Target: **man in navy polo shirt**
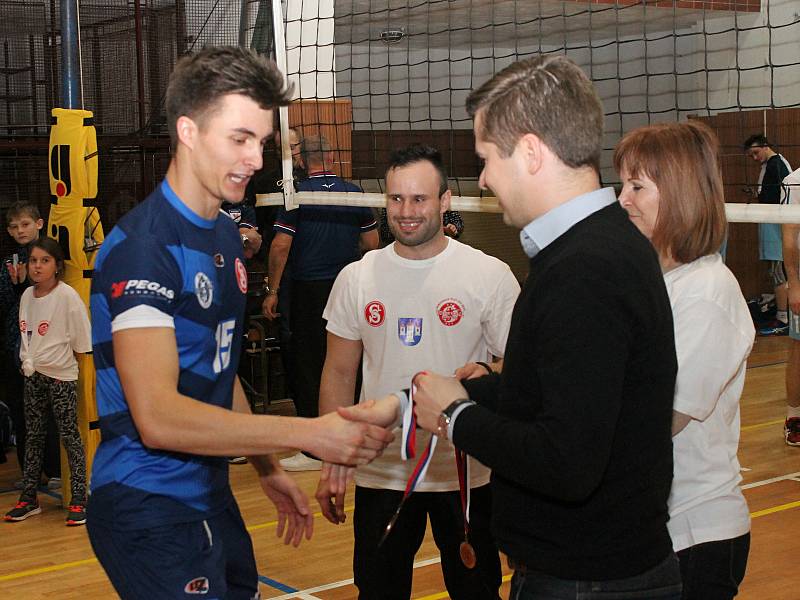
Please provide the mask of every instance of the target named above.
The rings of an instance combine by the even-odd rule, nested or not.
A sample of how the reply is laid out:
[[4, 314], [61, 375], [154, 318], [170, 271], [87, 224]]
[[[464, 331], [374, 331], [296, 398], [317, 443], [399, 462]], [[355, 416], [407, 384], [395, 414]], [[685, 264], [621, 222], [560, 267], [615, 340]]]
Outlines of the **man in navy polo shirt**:
[[[289, 259], [291, 268], [292, 288], [290, 313], [292, 338], [288, 359], [293, 366], [296, 411], [299, 417], [317, 417], [320, 381], [326, 350], [326, 328], [322, 315], [335, 279], [345, 266], [361, 258], [361, 252], [378, 248], [379, 240], [375, 216], [370, 208], [321, 205], [304, 205], [293, 211], [279, 211], [274, 226], [275, 235], [270, 247], [268, 270], [268, 292], [263, 304], [263, 313], [269, 320], [278, 317], [278, 294], [284, 269]], [[332, 192], [362, 192], [359, 187], [336, 176], [331, 170], [334, 154], [328, 141], [322, 136], [306, 136], [302, 142], [302, 156], [308, 170], [308, 178], [297, 183], [297, 191]], [[279, 462], [286, 471], [320, 470], [321, 462], [313, 457], [300, 453]]]

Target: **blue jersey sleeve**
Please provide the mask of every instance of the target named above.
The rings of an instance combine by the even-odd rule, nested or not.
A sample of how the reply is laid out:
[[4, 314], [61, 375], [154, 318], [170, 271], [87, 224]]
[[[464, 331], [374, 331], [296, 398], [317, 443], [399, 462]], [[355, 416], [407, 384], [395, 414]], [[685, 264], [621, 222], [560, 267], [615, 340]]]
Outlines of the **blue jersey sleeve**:
[[115, 245], [104, 259], [102, 263], [100, 282], [104, 289], [99, 290], [107, 299], [110, 321], [131, 308], [144, 305], [152, 307], [172, 317], [183, 285], [181, 271], [176, 254], [180, 252], [167, 247], [152, 237], [148, 236], [132, 239], [128, 238]]

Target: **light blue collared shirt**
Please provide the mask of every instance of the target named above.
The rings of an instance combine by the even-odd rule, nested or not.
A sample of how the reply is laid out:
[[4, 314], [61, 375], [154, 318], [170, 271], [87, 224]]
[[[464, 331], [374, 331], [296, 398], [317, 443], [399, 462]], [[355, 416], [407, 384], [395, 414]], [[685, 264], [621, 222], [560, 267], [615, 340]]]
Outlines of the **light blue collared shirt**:
[[540, 216], [524, 227], [520, 234], [520, 240], [526, 255], [532, 258], [576, 224], [596, 212], [614, 203], [617, 199], [613, 188], [606, 187], [575, 197]]

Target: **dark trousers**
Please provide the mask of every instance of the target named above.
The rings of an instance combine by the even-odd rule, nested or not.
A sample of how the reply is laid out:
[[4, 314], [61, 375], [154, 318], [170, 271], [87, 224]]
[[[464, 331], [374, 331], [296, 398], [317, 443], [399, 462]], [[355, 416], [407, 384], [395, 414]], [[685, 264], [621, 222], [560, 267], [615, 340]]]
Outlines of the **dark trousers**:
[[356, 487], [354, 521], [355, 546], [353, 564], [355, 584], [359, 591], [359, 600], [408, 600], [411, 595], [414, 556], [423, 541], [429, 517], [435, 542], [441, 554], [441, 566], [448, 593], [453, 600], [498, 600], [501, 581], [501, 569], [498, 551], [489, 530], [491, 503], [490, 485], [472, 489], [470, 516], [470, 541], [478, 559], [475, 568], [467, 569], [460, 560], [459, 547], [464, 540], [463, 517], [459, 492], [416, 492], [410, 496], [386, 541], [378, 548], [378, 543], [388, 522], [400, 503], [403, 493], [398, 491]]
[[322, 317], [334, 280], [296, 281], [292, 282], [290, 321], [291, 343], [290, 359], [293, 364], [292, 373], [293, 379], [294, 399], [297, 415], [303, 417], [317, 417], [319, 413], [319, 395], [320, 381], [326, 353], [326, 323]]
[[[24, 472], [27, 431], [25, 423], [24, 400], [24, 377], [15, 366], [12, 357], [8, 356], [6, 360], [6, 395], [13, 425], [16, 442], [16, 451], [20, 470]], [[47, 477], [61, 477], [59, 436], [52, 410], [48, 408], [47, 413], [46, 427], [43, 462], [42, 468]]]
[[683, 582], [683, 600], [729, 600], [737, 595], [739, 586], [744, 578], [750, 545], [750, 532], [737, 538], [700, 544], [687, 548], [677, 553]]
[[641, 574], [628, 578], [603, 581], [568, 580], [558, 578], [536, 571], [517, 568], [512, 576], [509, 600], [631, 600], [635, 599], [646, 600], [681, 600], [680, 570], [676, 556], [670, 552], [666, 559], [651, 569]]

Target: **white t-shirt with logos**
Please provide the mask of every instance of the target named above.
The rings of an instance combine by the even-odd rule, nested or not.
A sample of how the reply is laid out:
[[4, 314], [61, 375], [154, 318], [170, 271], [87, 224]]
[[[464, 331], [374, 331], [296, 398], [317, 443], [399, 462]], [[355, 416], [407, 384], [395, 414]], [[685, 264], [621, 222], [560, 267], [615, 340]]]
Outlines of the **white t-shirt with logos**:
[[676, 552], [701, 543], [724, 540], [744, 535], [750, 528], [749, 510], [739, 486], [741, 478], [737, 454], [740, 431], [740, 398], [745, 380], [746, 362], [754, 341], [754, 325], [737, 281], [718, 254], [712, 254], [676, 268], [664, 275], [674, 317], [675, 341], [678, 363], [674, 409], [693, 418], [673, 439], [674, 479], [668, 502], [670, 517], [668, 527]]
[[[362, 398], [378, 398], [410, 386], [411, 377], [421, 369], [451, 375], [458, 368], [471, 361], [487, 361], [492, 356], [503, 357], [513, 308], [519, 293], [519, 285], [506, 263], [450, 238], [444, 251], [430, 259], [410, 260], [397, 255], [393, 243], [383, 249], [369, 252], [359, 261], [348, 265], [337, 277], [324, 312], [328, 331], [347, 340], [360, 340], [364, 344]], [[402, 461], [400, 457], [400, 435], [372, 464], [357, 468], [356, 484], [369, 488], [403, 490], [417, 460]], [[437, 446], [425, 479], [417, 486], [416, 491], [450, 491], [459, 489], [453, 446], [442, 440]], [[471, 458], [471, 487], [485, 485], [489, 479], [489, 470]], [[427, 444], [430, 434], [418, 429], [416, 440], [418, 458]]]
[[20, 301], [19, 322], [21, 334], [20, 356], [26, 376], [30, 376], [35, 371], [52, 378], [64, 381], [73, 381], [78, 379], [78, 365], [72, 352], [85, 353], [91, 351], [91, 330], [87, 309], [77, 292], [67, 284], [59, 282], [48, 295], [38, 298], [34, 296], [34, 286], [25, 289]]

